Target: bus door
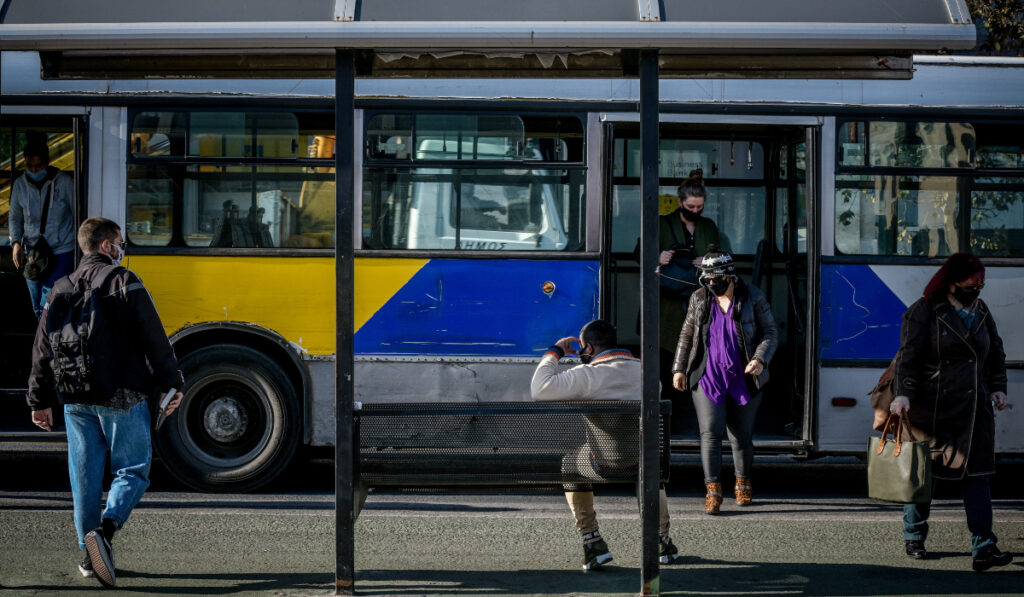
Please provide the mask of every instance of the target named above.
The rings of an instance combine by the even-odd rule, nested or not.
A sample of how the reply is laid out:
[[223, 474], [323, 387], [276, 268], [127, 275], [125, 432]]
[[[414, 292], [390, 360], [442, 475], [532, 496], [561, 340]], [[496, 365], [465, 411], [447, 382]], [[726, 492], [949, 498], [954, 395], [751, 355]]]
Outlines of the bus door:
[[[37, 322], [29, 297], [28, 287], [21, 273], [14, 267], [11, 243], [11, 208], [15, 183], [25, 172], [24, 148], [27, 143], [38, 140], [48, 147], [50, 164], [73, 178], [76, 190], [75, 223], [80, 222], [84, 204], [82, 189], [82, 140], [79, 131], [84, 129], [82, 116], [20, 113], [20, 107], [6, 106], [0, 120], [0, 435], [38, 430], [31, 423], [25, 397], [31, 361], [31, 347]], [[57, 425], [62, 426], [61, 413], [55, 413]]]
[[[807, 139], [818, 122], [812, 118], [779, 119], [778, 125], [769, 117], [751, 123], [715, 121], [717, 117], [661, 114], [659, 168], [660, 212], [668, 215], [678, 208], [677, 189], [695, 169], [702, 169], [707, 195], [703, 215], [715, 222], [720, 234], [721, 247], [733, 255], [740, 277], [748, 284], [755, 284], [769, 297], [780, 334], [780, 343], [770, 367], [772, 381], [766, 388], [754, 431], [759, 450], [801, 454], [810, 442], [806, 388], [807, 322]], [[603, 311], [617, 326], [621, 343], [638, 352], [639, 348], [639, 269], [637, 245], [640, 228], [640, 153], [639, 128], [633, 115], [605, 115], [605, 133], [611, 140], [608, 146], [605, 251], [608, 258]], [[672, 437], [673, 451], [694, 452], [698, 447], [698, 428], [691, 401], [684, 399], [674, 405]]]

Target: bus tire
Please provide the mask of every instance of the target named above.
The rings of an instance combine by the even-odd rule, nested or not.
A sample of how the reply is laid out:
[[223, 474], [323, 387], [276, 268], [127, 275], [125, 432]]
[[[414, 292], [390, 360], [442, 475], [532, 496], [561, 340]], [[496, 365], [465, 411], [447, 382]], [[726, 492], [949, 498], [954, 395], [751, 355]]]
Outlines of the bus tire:
[[220, 344], [202, 348], [189, 353], [181, 359], [181, 368], [185, 378], [183, 401], [155, 435], [154, 446], [163, 463], [176, 479], [194, 489], [206, 492], [242, 492], [254, 490], [270, 482], [287, 467], [295, 453], [301, 434], [301, 418], [296, 390], [278, 364], [266, 355], [244, 345]]

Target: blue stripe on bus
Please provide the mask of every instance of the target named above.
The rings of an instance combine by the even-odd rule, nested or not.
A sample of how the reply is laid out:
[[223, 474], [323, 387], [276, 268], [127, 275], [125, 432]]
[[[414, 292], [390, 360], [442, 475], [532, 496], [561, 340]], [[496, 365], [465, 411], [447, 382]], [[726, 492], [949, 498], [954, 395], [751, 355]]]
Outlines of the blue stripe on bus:
[[481, 356], [539, 356], [559, 338], [577, 335], [584, 324], [598, 316], [599, 263], [595, 261], [475, 260], [433, 259], [421, 269], [359, 329], [355, 336], [355, 351], [362, 354]]
[[899, 347], [899, 335], [901, 320], [906, 306], [867, 265], [826, 264], [822, 266], [822, 287], [820, 309], [820, 325], [821, 359], [891, 359]]

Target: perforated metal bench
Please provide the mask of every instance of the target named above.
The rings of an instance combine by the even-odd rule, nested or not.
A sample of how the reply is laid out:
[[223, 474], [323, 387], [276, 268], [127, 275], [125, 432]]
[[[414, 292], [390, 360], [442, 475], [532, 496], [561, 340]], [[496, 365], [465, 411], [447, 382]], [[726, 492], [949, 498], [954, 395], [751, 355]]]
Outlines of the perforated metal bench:
[[[369, 487], [522, 486], [560, 486], [578, 489], [592, 484], [634, 482], [638, 477], [640, 449], [640, 401], [576, 401], [570, 402], [418, 403], [364, 404], [356, 412], [356, 432], [360, 448], [358, 470], [362, 482]], [[662, 482], [669, 480], [669, 421], [671, 402], [660, 402], [659, 443]]]

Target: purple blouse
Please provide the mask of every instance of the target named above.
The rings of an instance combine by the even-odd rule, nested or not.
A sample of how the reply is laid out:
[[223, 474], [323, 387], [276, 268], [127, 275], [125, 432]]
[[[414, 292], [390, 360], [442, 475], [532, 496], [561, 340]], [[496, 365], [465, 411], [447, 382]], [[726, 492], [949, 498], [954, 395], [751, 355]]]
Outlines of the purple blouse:
[[723, 313], [715, 301], [712, 301], [711, 309], [712, 314], [707, 345], [707, 361], [704, 373], [699, 382], [701, 388], [711, 402], [718, 406], [722, 406], [725, 397], [730, 394], [739, 405], [746, 405], [751, 399], [750, 391], [746, 383], [744, 371], [745, 364], [741, 358], [735, 324], [732, 315], [735, 301], [731, 302], [727, 311]]

